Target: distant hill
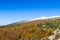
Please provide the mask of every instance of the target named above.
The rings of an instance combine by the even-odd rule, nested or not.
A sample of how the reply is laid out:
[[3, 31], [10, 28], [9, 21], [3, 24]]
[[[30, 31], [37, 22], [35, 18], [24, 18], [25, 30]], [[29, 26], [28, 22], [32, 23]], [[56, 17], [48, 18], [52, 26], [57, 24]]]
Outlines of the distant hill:
[[60, 20], [60, 16], [56, 16], [46, 17], [42, 16], [42, 17], [34, 19], [29, 20], [25, 20], [18, 22], [12, 23], [8, 25], [13, 25], [17, 24], [26, 23], [38, 21], [42, 21], [51, 20]]

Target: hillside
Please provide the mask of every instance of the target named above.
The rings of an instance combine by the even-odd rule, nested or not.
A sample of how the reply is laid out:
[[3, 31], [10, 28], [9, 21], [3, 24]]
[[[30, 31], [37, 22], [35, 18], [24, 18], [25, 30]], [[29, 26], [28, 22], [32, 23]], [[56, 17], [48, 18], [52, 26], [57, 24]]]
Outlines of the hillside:
[[51, 35], [53, 35], [55, 30], [58, 28], [59, 28], [60, 24], [60, 17], [52, 17], [54, 18], [50, 18], [41, 20], [39, 19], [35, 20], [31, 20], [27, 21], [29, 20], [18, 22], [11, 24], [3, 26], [0, 26], [0, 40], [43, 40], [43, 38], [47, 37], [46, 40], [50, 40], [48, 37]]

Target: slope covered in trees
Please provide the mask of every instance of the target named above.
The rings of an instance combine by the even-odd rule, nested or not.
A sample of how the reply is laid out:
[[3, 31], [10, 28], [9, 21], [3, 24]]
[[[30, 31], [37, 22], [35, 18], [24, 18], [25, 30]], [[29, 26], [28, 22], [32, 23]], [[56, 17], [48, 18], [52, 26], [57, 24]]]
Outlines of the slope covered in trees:
[[[59, 27], [60, 23], [60, 20], [38, 20], [34, 21], [26, 22], [23, 23], [10, 25], [2, 26], [0, 28], [0, 40], [40, 40], [45, 37], [48, 37], [49, 37], [49, 36], [54, 34], [54, 30], [55, 30]], [[50, 39], [46, 38], [46, 40], [48, 40]]]

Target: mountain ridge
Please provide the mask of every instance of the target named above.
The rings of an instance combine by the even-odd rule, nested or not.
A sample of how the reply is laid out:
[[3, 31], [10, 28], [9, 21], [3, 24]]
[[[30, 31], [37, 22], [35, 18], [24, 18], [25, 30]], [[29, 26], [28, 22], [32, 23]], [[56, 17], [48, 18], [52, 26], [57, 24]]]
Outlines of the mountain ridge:
[[[25, 20], [21, 21], [8, 24], [7, 25], [19, 24], [21, 23], [28, 22], [39, 20], [51, 20], [60, 19], [60, 16], [52, 16], [48, 17], [42, 16], [43, 17], [33, 19], [27, 20]], [[5, 25], [0, 25], [3, 26], [7, 26]]]
[[52, 16], [48, 17], [42, 16], [42, 17], [34, 19], [28, 20], [24, 20], [19, 22], [11, 23], [13, 24], [17, 24], [27, 22], [35, 21], [40, 20], [51, 20], [60, 19], [60, 16]]

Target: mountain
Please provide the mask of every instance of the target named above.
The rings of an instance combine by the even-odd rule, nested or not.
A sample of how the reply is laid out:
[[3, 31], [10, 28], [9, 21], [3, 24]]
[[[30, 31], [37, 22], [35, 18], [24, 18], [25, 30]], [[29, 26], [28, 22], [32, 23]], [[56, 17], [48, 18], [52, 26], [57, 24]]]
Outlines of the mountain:
[[56, 20], [60, 19], [60, 16], [54, 16], [48, 17], [42, 16], [42, 17], [34, 19], [29, 20], [25, 20], [18, 22], [12, 23], [8, 25], [12, 25], [16, 24], [17, 25], [18, 24], [30, 22], [37, 21], [41, 20], [39, 21], [48, 20]]
[[[42, 16], [43, 17], [33, 19], [27, 20], [25, 20], [13, 23], [8, 24], [6, 25], [11, 25], [23, 23], [34, 21], [41, 20], [53, 20], [60, 19], [60, 16], [52, 16], [48, 17]], [[1, 26], [7, 26], [5, 25], [0, 25]]]
[[[8, 25], [6, 25], [0, 26], [0, 40], [42, 40], [44, 37], [45, 40], [49, 40], [48, 36], [49, 38], [49, 36], [54, 34], [54, 32], [58, 27], [59, 29], [60, 23], [60, 16], [56, 16], [46, 17], [42, 16], [42, 17], [34, 19], [21, 21], [19, 22], [12, 23]], [[46, 39], [46, 37], [47, 37], [47, 38]]]

